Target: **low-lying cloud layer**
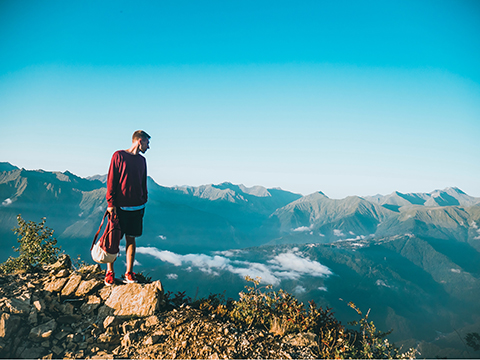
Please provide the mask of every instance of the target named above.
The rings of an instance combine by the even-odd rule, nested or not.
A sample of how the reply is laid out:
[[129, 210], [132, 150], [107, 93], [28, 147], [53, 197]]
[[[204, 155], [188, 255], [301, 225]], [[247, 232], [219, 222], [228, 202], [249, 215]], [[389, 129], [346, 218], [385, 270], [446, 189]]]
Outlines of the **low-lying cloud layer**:
[[5, 199], [2, 203], [1, 206], [7, 206], [11, 204], [12, 204], [12, 200], [9, 198]]
[[137, 253], [152, 256], [160, 260], [171, 264], [175, 266], [183, 266], [187, 268], [196, 268], [206, 273], [218, 276], [220, 271], [227, 271], [238, 275], [242, 278], [246, 276], [254, 277], [260, 277], [262, 283], [267, 284], [278, 285], [284, 279], [298, 280], [302, 276], [326, 277], [333, 274], [329, 268], [316, 261], [311, 260], [305, 256], [295, 248], [290, 251], [275, 255], [265, 263], [251, 262], [246, 260], [232, 259], [228, 256], [236, 255], [232, 252], [225, 252], [214, 255], [198, 254], [189, 254], [183, 255], [164, 250], [162, 251], [152, 247], [137, 247]]
[[480, 240], [480, 229], [474, 221], [473, 220], [471, 224], [470, 224], [475, 230], [478, 235], [473, 238], [476, 240]]

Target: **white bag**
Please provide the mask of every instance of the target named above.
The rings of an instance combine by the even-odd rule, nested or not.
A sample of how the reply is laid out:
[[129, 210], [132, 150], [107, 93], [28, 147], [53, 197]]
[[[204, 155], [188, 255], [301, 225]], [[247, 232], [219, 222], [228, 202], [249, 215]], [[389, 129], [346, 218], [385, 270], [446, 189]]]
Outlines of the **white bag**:
[[91, 255], [93, 260], [98, 263], [112, 263], [116, 260], [118, 253], [116, 254], [112, 254], [108, 253], [101, 248], [99, 244], [101, 242], [96, 242], [91, 251]]

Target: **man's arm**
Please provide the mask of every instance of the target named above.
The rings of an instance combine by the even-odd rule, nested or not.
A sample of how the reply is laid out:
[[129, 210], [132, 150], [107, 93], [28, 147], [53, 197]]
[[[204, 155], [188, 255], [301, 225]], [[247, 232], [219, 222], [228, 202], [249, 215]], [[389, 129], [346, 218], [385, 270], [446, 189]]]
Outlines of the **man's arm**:
[[116, 192], [119, 181], [118, 160], [118, 155], [116, 152], [112, 157], [107, 177], [107, 188], [106, 199], [108, 204], [107, 211], [111, 214], [116, 214], [116, 205], [115, 201], [116, 197]]
[[145, 196], [145, 204], [148, 200], [148, 196], [147, 183], [147, 168], [146, 161], [144, 158], [145, 165], [145, 169], [143, 183], [144, 190]]

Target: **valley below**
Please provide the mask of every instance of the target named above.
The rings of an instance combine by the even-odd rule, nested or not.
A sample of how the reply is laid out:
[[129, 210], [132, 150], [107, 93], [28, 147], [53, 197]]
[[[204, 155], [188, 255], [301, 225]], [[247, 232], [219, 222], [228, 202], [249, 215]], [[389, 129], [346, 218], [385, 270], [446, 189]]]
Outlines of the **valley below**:
[[[313, 299], [318, 306], [331, 308], [341, 323], [357, 320], [358, 314], [346, 304], [352, 302], [365, 313], [370, 309], [370, 318], [381, 331], [393, 330], [389, 337], [398, 346], [417, 347], [422, 357], [478, 358], [480, 354], [464, 344], [467, 333], [480, 332], [480, 200], [455, 187], [427, 193], [351, 196], [344, 199], [329, 199], [322, 191], [304, 196], [279, 189], [269, 189], [259, 186], [250, 188], [229, 183], [196, 187], [164, 187], [148, 179], [149, 198], [144, 219], [144, 235], [137, 240], [136, 271], [162, 281], [165, 291], [184, 292], [193, 299], [217, 293], [236, 299], [247, 283], [244, 276], [259, 277], [261, 284], [288, 291], [305, 303]], [[37, 222], [46, 216], [48, 227], [53, 228], [60, 247], [74, 259], [78, 255], [83, 262], [92, 263], [89, 251], [91, 242], [106, 209], [104, 177], [81, 178], [69, 172], [52, 172], [20, 169], [8, 163], [0, 163], [0, 263], [16, 253], [11, 248], [17, 246], [16, 235], [10, 230], [16, 226], [16, 218], [19, 213], [24, 219]], [[122, 255], [115, 265], [117, 272], [122, 273], [124, 265]]]

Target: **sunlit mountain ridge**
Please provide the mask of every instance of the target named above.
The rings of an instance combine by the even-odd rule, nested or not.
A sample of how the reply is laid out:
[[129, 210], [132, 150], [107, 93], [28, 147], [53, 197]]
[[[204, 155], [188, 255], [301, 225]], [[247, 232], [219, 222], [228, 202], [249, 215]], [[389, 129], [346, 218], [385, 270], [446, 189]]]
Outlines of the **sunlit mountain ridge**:
[[[249, 188], [227, 182], [215, 185], [163, 187], [148, 178], [149, 202], [147, 207], [145, 236], [156, 240], [159, 236], [168, 240], [161, 242], [162, 247], [176, 251], [182, 248], [205, 250], [222, 250], [271, 244], [328, 243], [348, 239], [361, 239], [410, 234], [466, 242], [479, 250], [476, 225], [480, 217], [480, 198], [473, 197], [454, 187], [425, 193], [403, 194], [397, 191], [391, 194], [361, 197], [351, 196], [341, 199], [330, 199], [320, 191], [304, 196], [280, 189], [270, 189], [260, 186]], [[18, 213], [35, 218], [46, 216], [61, 238], [85, 238], [94, 234], [100, 214], [106, 209], [104, 176], [95, 176], [85, 179], [68, 172], [54, 172], [19, 169], [9, 163], [0, 163], [0, 182], [1, 214], [3, 231], [9, 231], [15, 224], [15, 218]]]
[[[364, 310], [372, 309], [371, 319], [384, 331], [395, 329], [390, 338], [408, 346], [420, 346], [423, 356], [430, 357], [447, 354], [451, 357], [468, 357], [461, 338], [467, 332], [480, 331], [480, 309], [478, 303], [480, 283], [480, 198], [472, 197], [455, 187], [424, 193], [379, 195], [362, 197], [350, 196], [343, 199], [330, 199], [320, 191], [304, 196], [279, 189], [270, 189], [260, 186], [250, 188], [229, 183], [170, 187], [161, 186], [148, 178], [149, 199], [145, 216], [145, 233], [138, 241], [136, 268], [162, 280], [166, 288], [172, 291], [187, 291], [189, 296], [207, 296], [211, 292], [225, 292], [226, 296], [235, 297], [244, 287], [243, 275], [260, 276], [263, 284], [270, 284], [294, 293], [301, 301], [315, 300], [319, 305], [333, 307], [339, 319], [351, 319], [353, 314], [345, 302], [352, 301]], [[46, 216], [48, 226], [54, 230], [59, 245], [69, 254], [90, 261], [90, 244], [106, 209], [104, 176], [95, 176], [85, 179], [68, 172], [20, 169], [8, 163], [0, 163], [0, 215], [1, 261], [14, 254], [11, 247], [17, 245], [15, 236], [11, 230], [16, 224], [16, 215], [21, 214], [24, 219], [37, 221]]]

